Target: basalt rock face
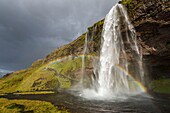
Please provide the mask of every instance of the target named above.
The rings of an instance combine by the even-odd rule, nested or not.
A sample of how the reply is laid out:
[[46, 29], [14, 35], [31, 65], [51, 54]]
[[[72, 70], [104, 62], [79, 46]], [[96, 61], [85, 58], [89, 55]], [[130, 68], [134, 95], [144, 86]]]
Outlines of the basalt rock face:
[[168, 0], [123, 0], [122, 4], [125, 4], [128, 10], [129, 15], [135, 27], [137, 34], [138, 43], [140, 44], [143, 50], [143, 55], [145, 63], [149, 72], [149, 75], [151, 75], [151, 79], [168, 78], [170, 78], [170, 51], [170, 6], [170, 1]]
[[[151, 80], [156, 79], [166, 78], [170, 78], [170, 37], [170, 6], [170, 1], [168, 0], [122, 0], [122, 1], [118, 3], [124, 4], [127, 9], [130, 19], [136, 30], [138, 43], [142, 49], [142, 53], [143, 55], [146, 74], [146, 78], [150, 78]], [[100, 43], [101, 37], [102, 29], [101, 25], [103, 25], [103, 21], [100, 21], [88, 29], [88, 38], [92, 39], [91, 38], [95, 37], [93, 41], [94, 41], [94, 46], [91, 46], [95, 52], [99, 53], [100, 46], [101, 42]], [[123, 35], [126, 29], [122, 29], [122, 33]], [[96, 27], [99, 23], [100, 27]], [[100, 45], [95, 45], [98, 44]]]
[[[39, 60], [35, 62], [27, 69], [15, 72], [6, 76], [0, 80], [0, 92], [12, 92], [21, 91], [44, 90], [54, 90], [58, 88], [69, 88], [74, 81], [78, 81], [80, 77], [81, 73], [81, 57], [79, 57], [83, 52], [84, 45], [86, 36], [87, 38], [87, 47], [86, 55], [94, 56], [98, 56], [100, 52], [101, 37], [104, 21], [103, 19], [92, 26], [88, 28], [88, 31], [72, 42], [55, 50], [44, 58]], [[122, 0], [120, 3], [125, 5], [127, 9], [130, 18], [136, 30], [138, 43], [142, 48], [144, 62], [146, 69], [146, 73], [145, 77], [154, 80], [165, 78], [167, 79], [170, 78], [170, 17], [170, 0]], [[88, 75], [92, 74], [92, 70], [93, 70], [91, 62], [92, 62], [91, 58], [87, 60], [86, 58], [88, 65], [86, 65], [85, 69]], [[127, 29], [122, 29], [122, 34]], [[65, 60], [59, 60], [63, 58]]]

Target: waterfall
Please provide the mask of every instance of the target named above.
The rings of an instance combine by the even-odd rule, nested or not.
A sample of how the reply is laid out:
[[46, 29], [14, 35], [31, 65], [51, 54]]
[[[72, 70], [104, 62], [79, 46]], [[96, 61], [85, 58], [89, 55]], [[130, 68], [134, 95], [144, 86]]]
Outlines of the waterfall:
[[[97, 67], [94, 67], [95, 72], [97, 80], [93, 80], [94, 87], [86, 89], [83, 90], [81, 95], [86, 98], [95, 98], [106, 99], [114, 97], [124, 96], [127, 95], [131, 95], [135, 93], [139, 93], [141, 92], [140, 87], [136, 85], [135, 81], [138, 80], [138, 81], [142, 81], [144, 76], [142, 64], [142, 55], [141, 51], [137, 45], [136, 34], [135, 30], [128, 17], [126, 10], [123, 5], [119, 4], [116, 4], [110, 11], [107, 15], [104, 22], [103, 31], [101, 39], [101, 48], [99, 61]], [[86, 50], [86, 46], [85, 49], [83, 50]], [[132, 76], [133, 73], [133, 78]]]
[[[125, 43], [123, 39], [124, 38], [126, 37], [127, 42], [126, 46], [130, 46], [132, 51], [137, 59], [135, 60], [140, 60], [140, 55], [139, 50], [137, 45], [135, 31], [133, 26], [130, 22], [127, 15], [126, 11], [122, 5], [118, 4], [112, 8], [106, 17], [105, 20], [102, 37], [103, 38], [102, 47], [101, 45], [100, 59], [99, 66], [100, 64], [99, 71], [99, 75], [98, 83], [99, 81], [98, 93], [102, 95], [104, 95], [108, 93], [113, 93], [117, 95], [123, 94], [125, 93], [129, 93], [130, 89], [128, 81], [128, 77], [124, 71], [120, 70], [119, 66], [128, 71], [128, 59], [127, 54], [125, 50]], [[121, 26], [126, 27], [126, 36], [124, 37], [122, 36], [121, 31]]]
[[85, 56], [87, 49], [87, 42], [88, 44], [87, 37], [88, 32], [85, 37], [85, 42], [82, 56], [82, 67], [81, 74], [82, 76], [81, 77], [80, 84], [83, 89], [83, 84], [85, 73]]

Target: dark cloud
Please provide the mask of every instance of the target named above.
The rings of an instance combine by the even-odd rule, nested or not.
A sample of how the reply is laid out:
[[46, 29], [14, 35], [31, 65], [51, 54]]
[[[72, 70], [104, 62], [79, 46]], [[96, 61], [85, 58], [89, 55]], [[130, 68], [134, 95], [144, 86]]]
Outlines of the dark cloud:
[[105, 17], [105, 16], [110, 9], [118, 0], [0, 0], [0, 47], [1, 51], [0, 56], [0, 68], [3, 68], [11, 70], [15, 70], [22, 69], [27, 67], [34, 61], [39, 58], [42, 58], [53, 50], [62, 45], [70, 42], [86, 31], [87, 27], [91, 25], [95, 22]]

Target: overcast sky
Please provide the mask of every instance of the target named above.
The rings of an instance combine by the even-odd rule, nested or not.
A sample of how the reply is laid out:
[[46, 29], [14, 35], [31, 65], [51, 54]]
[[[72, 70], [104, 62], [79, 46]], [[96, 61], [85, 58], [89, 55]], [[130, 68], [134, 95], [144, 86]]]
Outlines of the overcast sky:
[[104, 18], [111, 8], [118, 0], [0, 0], [0, 50], [1, 48], [0, 57], [0, 68], [11, 70], [17, 70], [26, 68], [31, 65], [32, 62], [40, 58], [42, 58], [60, 46], [68, 43], [74, 40], [80, 35], [86, 31], [87, 27], [100, 20]]

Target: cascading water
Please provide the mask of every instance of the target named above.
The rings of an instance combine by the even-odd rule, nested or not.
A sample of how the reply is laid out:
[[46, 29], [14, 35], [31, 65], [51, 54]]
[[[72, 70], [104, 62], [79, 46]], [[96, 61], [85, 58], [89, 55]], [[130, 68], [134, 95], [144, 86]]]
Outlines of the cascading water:
[[[138, 87], [137, 88], [135, 83], [136, 79], [140, 81], [141, 81], [143, 77], [142, 56], [141, 51], [140, 51], [138, 46], [137, 45], [136, 37], [136, 33], [133, 26], [130, 22], [125, 8], [120, 4], [116, 4], [110, 11], [106, 16], [103, 28], [101, 49], [99, 61], [98, 63], [98, 67], [94, 67], [96, 72], [94, 72], [96, 77], [97, 76], [95, 80], [92, 81], [94, 85], [91, 89], [84, 89], [81, 94], [83, 97], [88, 98], [92, 98], [109, 99], [115, 97], [123, 96], [127, 95], [141, 92]], [[133, 77], [131, 76], [130, 71], [133, 75]]]
[[[124, 42], [123, 38], [126, 38], [127, 42], [126, 46], [128, 46], [129, 45], [135, 54], [136, 60], [141, 60], [139, 59], [141, 55], [137, 46], [134, 28], [133, 27], [131, 23], [129, 21], [126, 11], [122, 5], [118, 4], [117, 5], [113, 7], [107, 16], [105, 20], [105, 24], [104, 25], [102, 39], [103, 37], [103, 43], [101, 48], [100, 59], [99, 75], [98, 83], [99, 81], [98, 93], [104, 96], [105, 95], [109, 93], [114, 93], [114, 95], [118, 95], [126, 93], [129, 93], [130, 89], [128, 79], [128, 75], [124, 71], [120, 70], [119, 66], [128, 71], [128, 58], [127, 54], [125, 50]], [[121, 26], [126, 27], [126, 36], [122, 38], [121, 30]]]
[[[85, 56], [87, 49], [87, 33], [85, 37], [85, 42], [82, 56], [82, 65], [81, 76], [82, 74], [80, 82], [81, 86], [84, 86], [83, 85], [84, 78], [85, 72]], [[82, 87], [82, 88], [83, 88], [84, 87]]]

